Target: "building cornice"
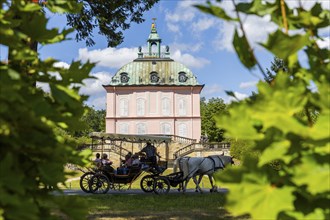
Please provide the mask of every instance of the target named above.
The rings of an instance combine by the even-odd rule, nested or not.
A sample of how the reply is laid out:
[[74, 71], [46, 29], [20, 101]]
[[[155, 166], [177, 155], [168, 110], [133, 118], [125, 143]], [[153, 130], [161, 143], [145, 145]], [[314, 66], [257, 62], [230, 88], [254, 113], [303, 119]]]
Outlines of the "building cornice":
[[144, 120], [151, 119], [156, 119], [169, 120], [186, 119], [188, 120], [193, 119], [201, 119], [201, 117], [199, 116], [154, 116], [136, 117], [126, 117], [122, 116], [116, 117], [108, 117], [107, 115], [106, 119], [113, 119], [118, 120], [116, 119], [125, 120], [133, 120], [131, 119], [137, 120], [141, 120], [146, 119]]

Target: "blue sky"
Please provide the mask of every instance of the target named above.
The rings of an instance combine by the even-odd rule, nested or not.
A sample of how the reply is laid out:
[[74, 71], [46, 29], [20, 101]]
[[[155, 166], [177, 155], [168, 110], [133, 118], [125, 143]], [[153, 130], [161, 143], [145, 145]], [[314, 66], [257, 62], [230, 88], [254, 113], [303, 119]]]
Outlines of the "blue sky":
[[[255, 88], [256, 82], [263, 77], [257, 69], [249, 71], [243, 67], [233, 49], [232, 43], [233, 30], [237, 24], [224, 22], [216, 18], [199, 11], [191, 6], [205, 1], [187, 1], [162, 0], [144, 15], [145, 22], [141, 24], [132, 24], [129, 30], [124, 31], [125, 41], [116, 48], [107, 48], [107, 43], [105, 37], [99, 36], [96, 29], [94, 36], [95, 46], [87, 48], [84, 42], [68, 41], [58, 44], [43, 46], [39, 46], [39, 51], [42, 58], [53, 57], [60, 61], [59, 65], [66, 66], [74, 60], [99, 62], [92, 71], [92, 75], [96, 76], [98, 80], [86, 80], [86, 86], [82, 89], [82, 93], [90, 95], [87, 104], [99, 109], [105, 109], [105, 97], [106, 93], [101, 84], [108, 84], [111, 78], [121, 66], [137, 58], [138, 47], [146, 48], [146, 41], [150, 32], [152, 18], [157, 18], [156, 23], [158, 33], [162, 39], [162, 46], [170, 45], [171, 58], [186, 65], [197, 77], [198, 82], [205, 85], [201, 95], [206, 98], [219, 97], [229, 102], [230, 98], [225, 94], [225, 90], [234, 91], [239, 98], [247, 97]], [[259, 18], [252, 16], [244, 19], [244, 25], [249, 39], [263, 68], [267, 69], [274, 57], [256, 43], [265, 42], [269, 33], [276, 30], [276, 25], [270, 22], [269, 17]], [[50, 15], [50, 26], [59, 27], [65, 27], [66, 21], [65, 16]], [[325, 39], [319, 45], [329, 47], [330, 32], [329, 27], [321, 32]], [[223, 1], [223, 5], [228, 14], [233, 15], [231, 1]], [[303, 1], [304, 6], [308, 9], [315, 2], [315, 0]], [[320, 0], [324, 8], [330, 9], [330, 1]], [[295, 7], [299, 1], [293, 0], [286, 1], [290, 7]], [[1, 58], [3, 59], [5, 51], [1, 46]], [[305, 58], [302, 53], [300, 59], [303, 64]]]

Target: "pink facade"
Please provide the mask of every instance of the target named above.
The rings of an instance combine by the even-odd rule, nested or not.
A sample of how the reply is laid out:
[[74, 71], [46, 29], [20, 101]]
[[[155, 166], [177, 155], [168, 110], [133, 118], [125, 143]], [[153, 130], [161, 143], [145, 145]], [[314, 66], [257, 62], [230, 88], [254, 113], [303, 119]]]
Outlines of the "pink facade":
[[[161, 134], [174, 135], [199, 140], [201, 135], [200, 100], [200, 95], [203, 85], [199, 85], [195, 77], [187, 67], [169, 58], [169, 47], [167, 47], [165, 53], [161, 53], [160, 40], [154, 25], [153, 25], [148, 41], [149, 53], [143, 53], [139, 49], [138, 58], [132, 62], [125, 65], [116, 73], [109, 85], [103, 85], [107, 92], [106, 129], [106, 133], [133, 134]], [[152, 51], [152, 47], [156, 45], [159, 52]]]
[[156, 87], [118, 87], [106, 86], [107, 94], [107, 99], [106, 132], [109, 133], [132, 134], [167, 134], [180, 136], [199, 140], [201, 133], [200, 104], [200, 92], [203, 86], [187, 87]]

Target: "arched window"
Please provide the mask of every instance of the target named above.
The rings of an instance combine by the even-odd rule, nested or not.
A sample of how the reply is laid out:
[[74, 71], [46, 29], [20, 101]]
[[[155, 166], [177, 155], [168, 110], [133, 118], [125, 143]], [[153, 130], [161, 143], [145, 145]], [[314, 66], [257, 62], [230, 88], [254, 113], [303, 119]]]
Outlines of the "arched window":
[[166, 116], [170, 115], [170, 99], [168, 98], [163, 98], [162, 101], [162, 113], [165, 117]]
[[163, 134], [170, 135], [171, 133], [171, 125], [168, 123], [162, 123], [161, 126], [161, 133]]
[[179, 99], [178, 106], [179, 112], [177, 113], [181, 116], [186, 116], [187, 111], [186, 113], [187, 104], [185, 99], [184, 98], [180, 98], [182, 99]]
[[178, 126], [178, 135], [182, 137], [187, 137], [187, 132], [188, 134], [187, 129], [187, 125], [184, 123], [180, 123]]
[[129, 132], [129, 127], [128, 123], [123, 123], [119, 125], [119, 133], [122, 134], [128, 134]]
[[153, 55], [157, 53], [157, 49], [158, 47], [157, 43], [153, 42], [151, 44], [151, 54]]
[[145, 114], [145, 100], [141, 98], [137, 99], [137, 106], [136, 110], [137, 112], [137, 116], [144, 116]]
[[120, 105], [119, 103], [120, 109], [120, 116], [128, 116], [128, 100], [126, 99], [120, 99]]
[[146, 124], [144, 123], [138, 123], [137, 126], [137, 134], [146, 134], [147, 133]]

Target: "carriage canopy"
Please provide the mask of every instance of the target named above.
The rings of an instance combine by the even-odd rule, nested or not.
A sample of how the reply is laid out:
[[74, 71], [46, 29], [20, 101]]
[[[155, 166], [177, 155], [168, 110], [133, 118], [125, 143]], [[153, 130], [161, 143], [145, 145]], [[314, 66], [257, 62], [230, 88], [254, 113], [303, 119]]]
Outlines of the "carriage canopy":
[[93, 132], [88, 135], [95, 140], [101, 140], [120, 141], [124, 141], [132, 143], [141, 143], [150, 141], [152, 143], [156, 143], [158, 144], [163, 143], [167, 143], [171, 142], [171, 137], [167, 136], [157, 135], [139, 135], [119, 134], [115, 134], [100, 132]]

